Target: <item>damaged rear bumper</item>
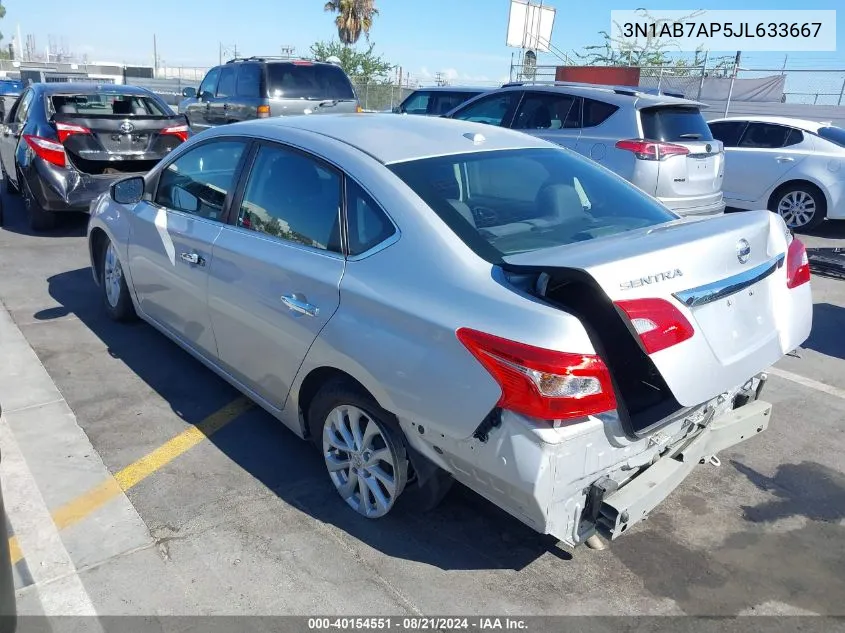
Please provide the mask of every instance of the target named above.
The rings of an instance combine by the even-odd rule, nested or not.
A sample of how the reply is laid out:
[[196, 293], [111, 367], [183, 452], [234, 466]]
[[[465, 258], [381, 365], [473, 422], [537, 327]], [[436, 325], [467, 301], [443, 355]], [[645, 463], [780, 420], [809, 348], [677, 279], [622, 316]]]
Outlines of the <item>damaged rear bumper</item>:
[[596, 525], [599, 532], [612, 539], [617, 538], [629, 528], [642, 520], [678, 486], [702, 460], [707, 460], [722, 450], [737, 444], [765, 430], [768, 426], [772, 405], [758, 400], [731, 411], [714, 420], [699, 434], [669, 455], [664, 456], [622, 487], [606, 496], [601, 504]]
[[88, 212], [92, 201], [107, 191], [114, 182], [132, 176], [128, 173], [104, 176], [84, 174], [72, 168], [61, 168], [40, 160], [34, 160], [26, 177], [28, 186], [36, 200], [43, 209], [51, 212], [66, 211]]

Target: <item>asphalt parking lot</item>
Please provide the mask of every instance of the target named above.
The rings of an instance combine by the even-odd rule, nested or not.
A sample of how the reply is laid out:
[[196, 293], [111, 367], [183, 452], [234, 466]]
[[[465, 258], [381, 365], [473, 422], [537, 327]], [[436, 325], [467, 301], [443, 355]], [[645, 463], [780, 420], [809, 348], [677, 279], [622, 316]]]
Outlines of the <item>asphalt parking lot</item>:
[[[89, 270], [84, 217], [67, 216], [52, 233], [35, 237], [27, 229], [19, 199], [3, 194], [5, 225], [0, 232], [0, 391], [4, 420], [0, 426], [4, 492], [12, 530], [19, 609], [22, 614], [455, 614], [818, 614], [845, 616], [845, 281], [814, 278], [814, 331], [797, 358], [785, 358], [773, 373], [764, 396], [776, 406], [769, 431], [721, 456], [721, 467], [700, 466], [649, 520], [603, 551], [562, 549], [464, 488], [456, 486], [437, 510], [427, 514], [404, 513], [371, 523], [349, 511], [336, 494], [315, 451], [146, 324], [121, 325], [108, 321]], [[845, 223], [827, 224], [808, 245], [833, 245], [845, 236]]]

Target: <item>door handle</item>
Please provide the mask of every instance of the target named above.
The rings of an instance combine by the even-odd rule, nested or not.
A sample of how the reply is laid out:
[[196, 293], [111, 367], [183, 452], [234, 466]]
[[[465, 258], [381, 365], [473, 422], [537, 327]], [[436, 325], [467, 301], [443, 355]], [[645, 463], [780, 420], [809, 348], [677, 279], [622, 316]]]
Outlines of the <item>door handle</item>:
[[223, 109], [225, 110], [229, 110], [230, 108], [229, 104], [228, 103], [224, 103], [223, 105]]
[[781, 163], [788, 162], [794, 162], [795, 159], [793, 157], [785, 156], [779, 156], [777, 157], [776, 158], [777, 162]]
[[320, 309], [306, 301], [303, 295], [297, 293], [290, 295], [283, 295], [280, 300], [292, 311], [300, 314], [317, 317]]
[[184, 261], [190, 264], [194, 265], [205, 266], [205, 260], [198, 254], [194, 252], [190, 253], [181, 253], [180, 258]]

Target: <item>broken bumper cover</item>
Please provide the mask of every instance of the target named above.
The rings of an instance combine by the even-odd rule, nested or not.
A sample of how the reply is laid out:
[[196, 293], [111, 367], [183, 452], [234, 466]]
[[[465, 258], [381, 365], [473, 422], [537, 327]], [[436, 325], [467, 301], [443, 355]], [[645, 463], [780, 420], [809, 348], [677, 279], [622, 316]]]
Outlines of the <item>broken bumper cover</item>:
[[757, 400], [714, 419], [703, 431], [668, 455], [661, 458], [623, 486], [603, 499], [596, 526], [599, 532], [612, 539], [616, 539], [630, 527], [641, 521], [675, 489], [690, 473], [694, 467], [702, 461], [765, 430], [768, 426], [772, 405], [766, 402]]
[[92, 201], [107, 191], [113, 183], [132, 175], [127, 173], [114, 175], [94, 176], [82, 173], [74, 169], [57, 167], [39, 159], [34, 159], [32, 169], [27, 178], [27, 183], [31, 192], [42, 208], [48, 211], [71, 211], [88, 212]]

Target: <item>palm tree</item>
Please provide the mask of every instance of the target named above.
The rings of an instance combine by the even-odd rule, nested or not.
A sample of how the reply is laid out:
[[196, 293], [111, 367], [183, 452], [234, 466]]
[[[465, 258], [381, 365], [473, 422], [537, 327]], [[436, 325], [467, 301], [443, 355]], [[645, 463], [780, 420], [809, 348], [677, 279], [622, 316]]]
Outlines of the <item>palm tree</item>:
[[328, 12], [337, 13], [335, 20], [341, 42], [346, 45], [355, 44], [363, 33], [369, 42], [369, 32], [375, 16], [379, 13], [375, 6], [375, 0], [328, 0], [323, 9]]

